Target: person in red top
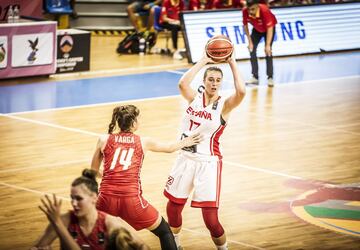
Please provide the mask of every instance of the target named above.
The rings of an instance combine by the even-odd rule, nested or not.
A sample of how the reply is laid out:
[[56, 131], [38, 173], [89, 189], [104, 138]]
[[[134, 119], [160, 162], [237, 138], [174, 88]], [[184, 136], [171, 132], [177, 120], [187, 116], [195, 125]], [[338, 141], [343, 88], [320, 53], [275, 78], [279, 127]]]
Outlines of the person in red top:
[[[82, 249], [103, 250], [108, 249], [109, 237], [113, 232], [118, 233], [114, 230], [124, 230], [123, 225], [118, 218], [114, 217], [103, 212], [97, 211], [95, 206], [97, 198], [98, 189], [98, 185], [96, 181], [96, 172], [89, 169], [85, 169], [81, 176], [73, 181], [71, 189], [71, 203], [74, 209], [62, 215], [60, 213], [62, 202], [53, 195], [53, 202], [46, 194], [44, 199], [40, 199], [43, 205], [39, 207], [47, 217], [50, 223], [43, 234], [30, 250], [51, 249], [50, 244], [59, 236], [61, 244], [61, 249], [78, 250]], [[137, 249], [145, 250], [150, 249], [140, 240], [131, 234], [131, 244], [135, 245]], [[118, 236], [114, 234], [113, 238]], [[129, 240], [124, 240], [128, 242]]]
[[212, 9], [212, 4], [213, 0], [189, 0], [188, 9], [188, 10], [192, 10], [196, 11], [203, 10]]
[[[250, 57], [252, 72], [253, 77], [246, 83], [253, 84], [259, 84], [258, 75], [257, 47], [260, 41], [263, 36], [265, 39], [265, 48], [266, 62], [268, 81], [268, 86], [272, 88], [274, 84], [273, 79], [273, 67], [272, 48], [272, 44], [274, 39], [275, 31], [275, 26], [277, 23], [277, 19], [266, 4], [260, 4], [258, 0], [247, 0], [247, 7], [243, 9], [243, 23], [246, 35], [248, 39], [248, 46], [250, 53]], [[253, 27], [251, 37], [248, 26], [249, 22]]]
[[213, 0], [211, 9], [222, 9], [237, 8], [241, 8], [243, 7], [243, 3], [239, 0]]
[[[92, 165], [92, 169], [98, 171], [103, 160], [103, 170], [99, 198], [97, 204], [97, 208], [112, 215], [120, 217], [137, 230], [147, 229], [160, 238], [161, 248], [166, 250], [176, 249], [176, 244], [172, 233], [167, 222], [162, 217], [157, 210], [142, 197], [142, 190], [140, 177], [140, 173], [145, 153], [148, 150], [155, 152], [165, 152], [170, 153], [188, 146], [194, 145], [200, 142], [201, 138], [198, 134], [173, 143], [162, 143], [150, 138], [143, 138], [133, 133], [138, 129], [139, 124], [138, 117], [140, 113], [139, 109], [133, 105], [117, 106], [113, 111], [112, 119], [109, 125], [108, 134], [100, 137], [93, 156]], [[113, 133], [116, 128], [120, 129], [115, 133]]]
[[172, 39], [173, 51], [174, 59], [182, 59], [182, 55], [181, 57], [179, 50], [178, 52], [178, 33], [181, 29], [180, 20], [180, 15], [179, 15], [181, 11], [185, 10], [184, 0], [164, 0], [162, 6], [160, 21], [160, 24], [165, 28], [171, 31]]

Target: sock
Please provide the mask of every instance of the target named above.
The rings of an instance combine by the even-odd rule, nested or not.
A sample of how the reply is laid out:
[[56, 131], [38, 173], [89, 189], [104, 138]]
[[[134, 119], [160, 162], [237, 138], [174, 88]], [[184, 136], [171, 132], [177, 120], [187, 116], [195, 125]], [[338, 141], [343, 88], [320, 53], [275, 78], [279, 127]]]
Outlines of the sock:
[[227, 243], [228, 242], [224, 242], [226, 243], [220, 246], [217, 245], [216, 248], [217, 246], [217, 250], [228, 250]]
[[177, 247], [181, 246], [180, 241], [180, 233], [176, 234], [173, 233], [175, 241]]

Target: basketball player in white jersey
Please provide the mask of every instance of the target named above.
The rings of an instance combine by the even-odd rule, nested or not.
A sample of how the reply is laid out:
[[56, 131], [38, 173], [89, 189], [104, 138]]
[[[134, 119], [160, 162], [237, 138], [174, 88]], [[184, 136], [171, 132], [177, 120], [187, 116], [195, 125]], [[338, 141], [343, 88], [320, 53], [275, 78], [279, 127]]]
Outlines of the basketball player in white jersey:
[[222, 163], [222, 156], [220, 148], [219, 140], [229, 118], [230, 112], [241, 103], [245, 95], [245, 86], [238, 70], [237, 64], [233, 56], [227, 60], [232, 72], [235, 90], [233, 94], [226, 98], [220, 96], [219, 93], [223, 78], [223, 74], [220, 68], [212, 66], [206, 69], [203, 78], [204, 91], [200, 93], [191, 88], [190, 84], [198, 72], [208, 63], [215, 63], [205, 54], [192, 68], [190, 68], [179, 81], [179, 87], [181, 95], [185, 98], [188, 103], [182, 123], [181, 127], [182, 137], [186, 137], [198, 132], [203, 136], [203, 140], [198, 144], [191, 147], [183, 148], [179, 154], [168, 178], [164, 192], [164, 194], [169, 200], [167, 206], [168, 221], [174, 235], [179, 250], [181, 248], [179, 235], [182, 224], [182, 220], [181, 213], [191, 191], [194, 190], [191, 203], [191, 206], [201, 208], [204, 221], [211, 235], [213, 241], [218, 249], [227, 249], [227, 245], [225, 232], [218, 219], [218, 213], [220, 190]]

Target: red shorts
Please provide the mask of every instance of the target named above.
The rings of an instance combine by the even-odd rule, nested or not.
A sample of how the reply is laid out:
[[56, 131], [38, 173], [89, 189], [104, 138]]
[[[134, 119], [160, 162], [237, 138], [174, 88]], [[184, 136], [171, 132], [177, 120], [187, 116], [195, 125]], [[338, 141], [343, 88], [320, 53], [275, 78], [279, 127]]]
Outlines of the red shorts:
[[96, 206], [98, 210], [102, 211], [114, 216], [119, 217], [125, 221], [135, 229], [139, 230], [150, 227], [158, 220], [159, 212], [141, 196], [119, 197], [120, 196], [102, 195], [100, 192], [97, 202]]

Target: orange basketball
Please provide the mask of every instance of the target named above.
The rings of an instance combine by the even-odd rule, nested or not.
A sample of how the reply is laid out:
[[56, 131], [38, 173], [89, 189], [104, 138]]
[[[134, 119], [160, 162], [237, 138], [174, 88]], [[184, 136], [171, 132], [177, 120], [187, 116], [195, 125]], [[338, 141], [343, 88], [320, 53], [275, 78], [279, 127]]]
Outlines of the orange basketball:
[[224, 61], [233, 54], [233, 45], [230, 39], [227, 37], [223, 35], [217, 35], [208, 40], [208, 41], [205, 48], [207, 54], [212, 60], [216, 62], [220, 62]]

